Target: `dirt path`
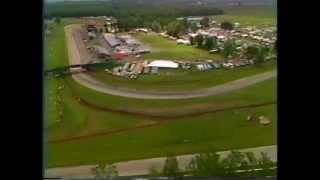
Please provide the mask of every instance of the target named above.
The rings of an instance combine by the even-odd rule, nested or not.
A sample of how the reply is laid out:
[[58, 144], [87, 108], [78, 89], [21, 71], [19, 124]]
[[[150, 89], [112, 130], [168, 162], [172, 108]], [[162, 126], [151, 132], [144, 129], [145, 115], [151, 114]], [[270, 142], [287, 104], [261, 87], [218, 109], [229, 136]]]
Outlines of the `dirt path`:
[[[218, 95], [233, 91], [244, 88], [251, 85], [270, 79], [275, 78], [277, 74], [276, 70], [271, 71], [247, 77], [233, 81], [220, 85], [208, 88], [196, 90], [189, 91], [169, 92], [141, 91], [125, 89], [118, 87], [109, 85], [99, 81], [91, 76], [81, 73], [72, 75], [73, 79], [82, 85], [89, 88], [102, 93], [131, 98], [144, 99], [185, 99], [210, 96]], [[72, 35], [72, 30], [78, 26], [72, 25], [65, 27], [66, 34], [67, 40], [70, 65], [75, 64], [79, 64], [86, 61], [81, 59], [81, 52], [79, 52], [78, 46], [81, 48], [83, 46], [77, 44], [82, 43], [78, 41]]]
[[[166, 157], [159, 157], [157, 158], [153, 158], [147, 159], [137, 160], [122, 162], [115, 163], [120, 176], [125, 176], [144, 175], [148, 174], [151, 166], [157, 167], [155, 168], [160, 169], [163, 167]], [[88, 177], [92, 176], [91, 171], [96, 165], [85, 165], [83, 166], [70, 167], [52, 168], [45, 171], [46, 177]], [[261, 155], [260, 152], [265, 152], [273, 161], [277, 162], [277, 146], [273, 145], [274, 146], [266, 146], [253, 148], [241, 149], [238, 151], [245, 152], [253, 152], [258, 159]], [[180, 169], [185, 169], [185, 168], [193, 157], [194, 157], [198, 154], [191, 154], [187, 155], [183, 155], [177, 156], [178, 161]], [[224, 151], [222, 152], [218, 152], [222, 158], [226, 157], [231, 151]]]

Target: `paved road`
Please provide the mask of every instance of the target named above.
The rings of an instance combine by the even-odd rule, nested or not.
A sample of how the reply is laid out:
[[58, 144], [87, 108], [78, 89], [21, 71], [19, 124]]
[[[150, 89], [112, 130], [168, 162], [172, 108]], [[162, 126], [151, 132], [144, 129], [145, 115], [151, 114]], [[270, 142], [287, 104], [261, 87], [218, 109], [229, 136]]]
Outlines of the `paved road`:
[[[114, 86], [108, 85], [97, 80], [90, 75], [81, 73], [72, 75], [75, 80], [82, 85], [94, 90], [102, 93], [131, 98], [144, 99], [184, 99], [202, 97], [218, 95], [243, 88], [269, 79], [276, 78], [277, 74], [276, 70], [271, 71], [247, 77], [233, 81], [220, 85], [208, 88], [196, 90], [188, 91], [163, 92], [153, 91], [139, 91], [131, 89], [126, 89]], [[72, 25], [65, 27], [68, 46], [68, 50], [70, 65], [75, 64], [81, 64], [81, 62], [87, 61], [80, 56], [84, 53], [80, 52], [78, 48], [81, 48], [81, 51], [86, 51], [82, 48], [81, 42], [78, 41], [77, 37], [72, 36], [72, 31], [78, 26]]]
[[[131, 161], [115, 163], [120, 176], [128, 176], [141, 175], [145, 175], [149, 173], [149, 169], [153, 166], [159, 169], [163, 167], [166, 157], [158, 157], [160, 158], [155, 158], [139, 160], [135, 160]], [[46, 170], [46, 177], [70, 177], [91, 176], [91, 169], [97, 165], [83, 165], [85, 166], [70, 167], [54, 168]], [[265, 152], [273, 161], [277, 161], [277, 146], [265, 146], [261, 147], [251, 148], [239, 150], [239, 151], [244, 152], [252, 152], [259, 158], [261, 152]], [[180, 169], [185, 169], [185, 168], [193, 157], [198, 154], [191, 154], [178, 156], [177, 157]], [[218, 152], [222, 158], [227, 156], [231, 152], [229, 151]]]

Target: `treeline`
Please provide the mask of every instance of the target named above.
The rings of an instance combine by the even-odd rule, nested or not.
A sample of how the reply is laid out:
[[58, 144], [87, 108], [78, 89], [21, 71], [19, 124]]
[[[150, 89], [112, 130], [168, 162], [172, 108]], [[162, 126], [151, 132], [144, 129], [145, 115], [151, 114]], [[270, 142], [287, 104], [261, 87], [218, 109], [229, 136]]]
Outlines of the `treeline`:
[[146, 15], [144, 16], [150, 15], [155, 18], [158, 15], [174, 17], [185, 16], [199, 16], [212, 15], [223, 14], [223, 10], [218, 8], [202, 6], [194, 6], [190, 5], [180, 6], [164, 6], [143, 5], [129, 4], [116, 4], [109, 2], [59, 2], [55, 3], [47, 3], [47, 17], [70, 17], [93, 16], [114, 16], [116, 17], [125, 14], [128, 16], [131, 15], [137, 16]]
[[[185, 175], [195, 177], [252, 177], [277, 176], [277, 163], [272, 160], [266, 153], [260, 151], [260, 156], [258, 157], [252, 152], [245, 152], [233, 151], [225, 157], [221, 157], [218, 153], [214, 152], [202, 153], [193, 157], [187, 166], [183, 169], [179, 168], [179, 163], [177, 157], [173, 156], [167, 157], [165, 161], [164, 166], [161, 168], [155, 166], [151, 166], [149, 170], [149, 177], [159, 177], [163, 176], [170, 177], [175, 177], [177, 178], [185, 176]], [[92, 168], [92, 175], [96, 178], [105, 178], [110, 179], [114, 177], [118, 176], [117, 166], [112, 163], [100, 162], [96, 167]]]
[[185, 175], [197, 177], [203, 176], [210, 177], [208, 176], [219, 177], [252, 177], [271, 176], [275, 176], [276, 174], [277, 163], [273, 161], [268, 157], [266, 153], [261, 152], [260, 156], [258, 159], [253, 152], [246, 152], [232, 151], [227, 157], [221, 158], [219, 154], [215, 153], [203, 153], [194, 157], [188, 165], [185, 170], [180, 170], [177, 158], [173, 156], [167, 158], [164, 165], [162, 169], [158, 169], [153, 166], [149, 170], [150, 176], [157, 176], [180, 177]]
[[73, 17], [96, 16], [112, 16], [116, 17], [119, 21], [119, 26], [125, 30], [126, 30], [138, 27], [151, 27], [152, 22], [156, 21], [160, 23], [161, 26], [166, 26], [170, 22], [174, 20], [178, 17], [187, 16], [202, 16], [223, 14], [223, 10], [211, 7], [197, 6], [186, 5], [184, 6], [156, 6], [148, 5], [126, 4], [122, 4], [110, 2], [62, 2], [58, 3], [49, 3], [47, 6], [47, 18], [54, 17]]

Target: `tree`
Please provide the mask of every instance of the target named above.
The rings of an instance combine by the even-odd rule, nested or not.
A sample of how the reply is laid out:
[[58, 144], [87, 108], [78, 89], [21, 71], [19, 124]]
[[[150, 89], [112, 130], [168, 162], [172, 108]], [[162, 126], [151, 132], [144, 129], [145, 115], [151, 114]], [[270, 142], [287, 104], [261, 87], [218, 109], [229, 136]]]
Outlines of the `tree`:
[[59, 24], [61, 23], [61, 18], [60, 17], [56, 17], [55, 20], [56, 23]]
[[159, 22], [155, 21], [153, 21], [151, 25], [151, 29], [156, 32], [160, 32], [161, 30], [161, 24]]
[[92, 172], [95, 178], [99, 179], [100, 178], [111, 178], [119, 175], [118, 174], [118, 173], [116, 169], [116, 166], [112, 164], [100, 163], [96, 167], [92, 169]]
[[163, 175], [166, 176], [175, 177], [179, 176], [180, 172], [178, 165], [178, 162], [176, 157], [172, 156], [169, 157], [168, 156], [165, 162], [165, 164], [163, 168]]
[[210, 21], [208, 17], [204, 17], [200, 22], [201, 26], [205, 27], [209, 27], [209, 21]]
[[195, 39], [196, 42], [198, 47], [203, 47], [203, 45], [204, 37], [200, 34], [196, 36]]
[[267, 47], [262, 47], [258, 48], [258, 50], [256, 56], [255, 54], [254, 60], [256, 64], [259, 64], [265, 61], [266, 57], [269, 53], [269, 48]]
[[210, 36], [206, 38], [205, 41], [205, 45], [204, 45], [207, 50], [211, 50], [211, 49], [216, 47], [217, 46], [217, 42], [216, 38]]
[[167, 33], [172, 36], [176, 37], [178, 35], [177, 26], [177, 22], [173, 22], [169, 23], [166, 27]]
[[183, 18], [183, 21], [182, 19], [181, 24], [186, 31], [189, 27], [189, 24], [187, 18]]
[[247, 159], [250, 166], [254, 166], [254, 167], [258, 165], [258, 160], [255, 156], [253, 152], [246, 152], [245, 155]]
[[195, 32], [199, 29], [196, 23], [192, 22], [189, 24], [189, 30], [190, 28], [191, 32]]
[[248, 56], [246, 57], [250, 59], [255, 57], [256, 55], [257, 53], [258, 55], [259, 48], [256, 46], [251, 46], [253, 45], [249, 46], [248, 46], [245, 52], [245, 55]]
[[260, 168], [268, 168], [272, 167], [276, 165], [267, 155], [265, 152], [261, 152], [261, 157], [258, 161], [258, 166], [259, 164]]
[[231, 40], [229, 40], [225, 42], [223, 46], [223, 49], [222, 54], [225, 55], [223, 56], [227, 58], [229, 56], [233, 55], [236, 49], [234, 42]]
[[115, 165], [111, 164], [107, 164], [105, 168], [105, 173], [106, 177], [113, 177], [118, 176], [118, 172]]
[[185, 33], [187, 30], [187, 28], [183, 22], [178, 21], [174, 21], [170, 23], [169, 23], [166, 28], [167, 28], [167, 33], [172, 36], [179, 38], [179, 35]]
[[160, 171], [154, 166], [151, 166], [150, 170], [149, 168], [149, 175], [154, 177], [159, 176], [161, 175]]
[[236, 176], [237, 174], [236, 170], [242, 169], [240, 170], [245, 170], [249, 169], [249, 165], [245, 158], [246, 157], [243, 153], [236, 151], [231, 151], [231, 152], [222, 162], [224, 166], [225, 170], [225, 174], [228, 176]]
[[221, 28], [227, 30], [232, 30], [233, 28], [233, 24], [230, 22], [225, 21], [221, 23]]
[[221, 176], [219, 177], [227, 176], [231, 176], [235, 177], [244, 176], [246, 177], [251, 176], [259, 177], [260, 176], [267, 176], [274, 175], [275, 171], [270, 168], [274, 168], [277, 164], [269, 158], [266, 153], [261, 152], [261, 158], [257, 159], [252, 152], [248, 152], [244, 153], [237, 151], [231, 151], [231, 153], [226, 157], [220, 160], [220, 156], [215, 152], [204, 153], [196, 156], [192, 158], [190, 162], [186, 168], [187, 174], [195, 176]]
[[195, 43], [195, 38], [191, 36], [189, 37], [190, 45], [194, 45]]
[[211, 37], [207, 37], [205, 40], [205, 42], [204, 47], [208, 50], [212, 49], [213, 43], [213, 38]]
[[274, 170], [270, 168], [274, 168], [276, 165], [276, 163], [271, 160], [267, 155], [265, 152], [261, 152], [261, 156], [258, 160], [258, 165], [256, 167], [261, 170], [257, 171], [253, 171], [251, 174], [251, 176], [268, 176], [275, 173], [275, 170]]
[[193, 175], [196, 176], [223, 176], [225, 175], [225, 171], [223, 165], [220, 160], [220, 156], [216, 153], [206, 153], [198, 155], [194, 158], [193, 157], [191, 161], [189, 164], [186, 169]]

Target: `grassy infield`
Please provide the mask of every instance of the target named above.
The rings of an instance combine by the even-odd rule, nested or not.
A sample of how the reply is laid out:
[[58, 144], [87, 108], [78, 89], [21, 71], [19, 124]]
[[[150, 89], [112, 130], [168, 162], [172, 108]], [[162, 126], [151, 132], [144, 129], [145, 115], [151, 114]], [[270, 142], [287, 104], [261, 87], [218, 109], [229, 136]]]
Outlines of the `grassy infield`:
[[234, 22], [239, 22], [241, 26], [253, 26], [264, 27], [273, 26], [277, 24], [277, 20], [276, 16], [277, 16], [276, 8], [274, 7], [248, 7], [244, 9], [243, 7], [239, 8], [234, 7], [232, 8], [226, 8], [223, 10], [227, 13], [223, 15], [214, 16], [215, 19], [219, 22], [227, 21]]
[[[169, 155], [205, 151], [210, 147], [219, 150], [224, 150], [234, 148], [241, 148], [276, 144], [276, 124], [277, 120], [276, 105], [269, 105], [264, 107], [208, 113], [202, 115], [182, 118], [160, 126], [106, 136], [102, 136], [57, 144], [48, 144], [48, 167], [97, 163], [101, 161], [117, 161]], [[231, 93], [222, 96], [185, 100], [172, 101], [168, 100], [138, 100], [105, 95], [90, 90], [79, 85], [70, 78], [62, 80], [52, 79], [47, 81], [49, 94], [48, 109], [48, 121], [49, 139], [55, 139], [127, 127], [158, 121], [147, 117], [138, 117], [92, 109], [78, 103], [76, 98], [81, 97], [87, 101], [101, 106], [128, 111], [137, 111], [167, 116], [171, 116], [177, 114], [185, 114], [217, 109], [237, 105], [244, 105], [263, 102], [276, 101], [276, 80], [271, 80]], [[49, 51], [48, 68], [65, 65], [67, 60], [63, 25], [59, 25], [48, 40]], [[57, 110], [54, 105], [55, 99], [54, 95], [58, 85], [58, 81], [65, 86], [61, 93], [64, 118], [61, 122], [56, 122]], [[253, 114], [269, 116], [273, 121], [272, 125], [264, 127], [255, 122], [247, 122], [246, 117]]]
[[211, 54], [207, 51], [199, 48], [194, 48], [190, 46], [182, 45], [177, 45], [176, 41], [171, 40], [167, 40], [167, 39], [158, 35], [152, 34], [151, 36], [150, 34], [146, 35], [142, 33], [139, 33], [135, 35], [136, 38], [148, 46], [151, 46], [152, 53], [146, 54], [143, 57], [146, 59], [166, 59], [173, 60], [171, 59], [180, 60], [205, 60], [209, 59], [216, 60], [220, 60], [224, 58], [219, 54]]

